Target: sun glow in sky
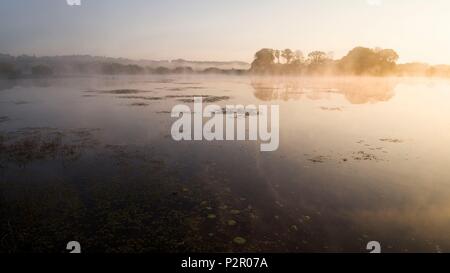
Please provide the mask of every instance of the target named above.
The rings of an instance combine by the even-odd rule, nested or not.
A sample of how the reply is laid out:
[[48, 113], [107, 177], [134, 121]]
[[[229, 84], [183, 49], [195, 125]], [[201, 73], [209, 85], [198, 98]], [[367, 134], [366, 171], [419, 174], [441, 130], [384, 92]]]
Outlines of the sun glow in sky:
[[254, 52], [263, 47], [299, 49], [306, 53], [313, 50], [332, 51], [337, 59], [356, 46], [393, 48], [400, 54], [400, 62], [422, 61], [434, 64], [450, 63], [450, 1], [446, 0], [246, 0], [128, 0], [82, 0], [82, 5], [78, 7], [68, 6], [65, 0], [0, 0], [0, 53], [48, 55], [85, 54], [144, 59], [171, 59], [182, 58], [196, 60], [234, 60], [251, 61]]

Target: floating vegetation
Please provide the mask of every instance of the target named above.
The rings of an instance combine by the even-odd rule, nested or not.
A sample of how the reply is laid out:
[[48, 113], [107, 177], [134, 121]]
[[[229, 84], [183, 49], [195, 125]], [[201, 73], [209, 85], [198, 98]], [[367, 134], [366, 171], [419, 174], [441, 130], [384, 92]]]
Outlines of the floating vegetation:
[[363, 161], [371, 161], [373, 160], [378, 161], [380, 160], [376, 155], [368, 153], [364, 151], [360, 151], [353, 153], [353, 158], [354, 160]]
[[317, 156], [313, 158], [307, 159], [310, 161], [314, 163], [323, 163], [329, 159], [327, 156], [323, 156], [319, 155], [321, 156]]
[[216, 219], [216, 215], [214, 214], [208, 214], [207, 218], [210, 219]]
[[173, 83], [176, 81], [173, 79], [161, 79], [159, 80], [153, 80], [147, 81], [145, 82], [150, 83], [165, 84]]
[[205, 89], [205, 87], [199, 86], [188, 86], [190, 87], [186, 87], [186, 89]]
[[209, 95], [168, 95], [164, 97], [169, 98], [186, 98], [201, 97], [206, 97]]
[[378, 139], [382, 142], [397, 143], [403, 143], [404, 141], [399, 139], [385, 138], [381, 139]]
[[243, 245], [246, 244], [247, 240], [245, 238], [238, 236], [239, 237], [235, 237], [233, 240], [233, 242], [239, 245]]
[[51, 128], [25, 128], [18, 131], [1, 135], [2, 142], [1, 143], [0, 159], [8, 163], [15, 163], [21, 165], [25, 165], [35, 161], [53, 159], [72, 160], [78, 158], [84, 149], [92, 148], [96, 143], [93, 138], [93, 133], [97, 130], [85, 129], [70, 130], [64, 131]]
[[231, 214], [236, 215], [240, 214], [240, 210], [234, 209], [230, 211]]
[[108, 94], [120, 95], [131, 94], [148, 93], [153, 91], [134, 89], [117, 89], [113, 90], [95, 90], [85, 91], [89, 93]]
[[129, 104], [129, 106], [142, 107], [149, 106], [149, 105], [148, 103], [140, 102], [137, 102]]
[[211, 103], [228, 100], [231, 98], [227, 96], [222, 96], [202, 95], [175, 95], [173, 96], [165, 96], [168, 98], [180, 98], [177, 100], [186, 103], [194, 103], [194, 98], [197, 97], [202, 97], [204, 103]]
[[[335, 155], [326, 155], [328, 156], [321, 155], [315, 156], [308, 154], [304, 154], [305, 157], [311, 157], [307, 159], [307, 160], [313, 163], [324, 163], [329, 161], [334, 162], [341, 164], [346, 163], [353, 159], [357, 161], [384, 161], [378, 155], [364, 150], [359, 150], [361, 151], [352, 152], [348, 155], [346, 155], [339, 153]], [[381, 150], [382, 148], [367, 148], [367, 150], [375, 152], [386, 152]], [[364, 142], [362, 141], [358, 144], [363, 144]], [[364, 145], [365, 146], [368, 144]], [[304, 166], [307, 167], [309, 166]]]
[[174, 84], [181, 85], [198, 85], [202, 83], [198, 82], [174, 82]]
[[235, 108], [222, 108], [221, 110], [217, 112], [212, 112], [216, 114], [230, 115], [236, 118], [239, 117], [259, 116], [259, 111], [255, 109]]
[[125, 99], [137, 99], [153, 101], [157, 100], [161, 100], [163, 98], [159, 97], [153, 97], [137, 96], [119, 96], [116, 98]]
[[231, 98], [228, 96], [210, 96], [206, 97], [203, 101], [206, 103], [212, 103], [222, 101], [228, 100]]
[[342, 108], [338, 107], [320, 107], [321, 110], [328, 111], [342, 111]]

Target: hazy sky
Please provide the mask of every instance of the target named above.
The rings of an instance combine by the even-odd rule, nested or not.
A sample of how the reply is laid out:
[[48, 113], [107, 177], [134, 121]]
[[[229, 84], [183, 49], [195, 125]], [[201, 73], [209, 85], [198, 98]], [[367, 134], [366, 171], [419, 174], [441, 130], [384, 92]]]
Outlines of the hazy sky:
[[306, 53], [315, 49], [335, 52], [335, 57], [339, 57], [355, 46], [395, 48], [401, 56], [400, 62], [421, 61], [433, 63], [450, 63], [450, 0], [444, 0], [164, 0], [81, 0], [82, 5], [78, 7], [67, 6], [66, 0], [0, 0], [0, 52], [12, 54], [60, 55], [65, 54], [86, 54], [134, 58], [158, 59], [235, 60], [251, 61], [254, 52], [262, 47], [299, 49]]

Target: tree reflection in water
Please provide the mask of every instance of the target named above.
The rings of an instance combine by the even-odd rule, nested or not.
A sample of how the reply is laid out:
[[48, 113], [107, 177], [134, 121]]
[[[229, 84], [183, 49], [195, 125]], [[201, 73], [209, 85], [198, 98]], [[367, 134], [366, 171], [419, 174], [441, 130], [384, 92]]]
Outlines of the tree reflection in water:
[[319, 100], [327, 98], [332, 94], [339, 94], [344, 96], [349, 103], [354, 104], [361, 104], [383, 102], [388, 101], [394, 97], [397, 80], [390, 78], [378, 78], [374, 77], [356, 78], [300, 78], [278, 77], [256, 77], [252, 79], [251, 84], [254, 89], [254, 96], [259, 99], [265, 101], [282, 100], [282, 101], [307, 99], [314, 100]]

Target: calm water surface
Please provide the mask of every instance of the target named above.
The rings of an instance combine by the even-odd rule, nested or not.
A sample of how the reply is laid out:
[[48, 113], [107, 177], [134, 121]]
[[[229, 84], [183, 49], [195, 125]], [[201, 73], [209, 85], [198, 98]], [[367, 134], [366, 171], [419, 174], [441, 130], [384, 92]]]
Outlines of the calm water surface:
[[[5, 81], [0, 82], [0, 246], [1, 252], [64, 252], [68, 241], [79, 240], [85, 252], [183, 252], [187, 251], [248, 252], [365, 252], [367, 241], [379, 241], [386, 252], [450, 252], [450, 82], [438, 80], [327, 78], [311, 78], [307, 79], [197, 76], [141, 76], [135, 77], [99, 77]], [[219, 100], [214, 104], [280, 104], [280, 147], [276, 152], [260, 153], [260, 143], [245, 141], [215, 142], [174, 142], [170, 135], [172, 107], [193, 96], [206, 95]]]

